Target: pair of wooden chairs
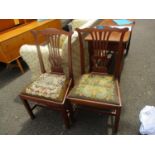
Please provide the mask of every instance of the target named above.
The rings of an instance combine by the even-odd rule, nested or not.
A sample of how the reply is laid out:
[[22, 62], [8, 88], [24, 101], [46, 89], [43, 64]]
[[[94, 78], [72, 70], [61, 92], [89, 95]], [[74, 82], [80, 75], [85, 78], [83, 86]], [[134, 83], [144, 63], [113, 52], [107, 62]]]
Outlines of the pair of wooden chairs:
[[[128, 29], [122, 29], [110, 28], [106, 27], [102, 30], [96, 29], [95, 28], [77, 29], [76, 30], [79, 36], [80, 49], [81, 65], [81, 77], [78, 82], [74, 85], [73, 74], [72, 70], [71, 39], [72, 33], [52, 28], [32, 32], [34, 36], [38, 53], [39, 60], [42, 73], [41, 76], [29, 85], [21, 92], [20, 96], [29, 114], [32, 119], [34, 118], [33, 109], [38, 105], [44, 106], [61, 112], [64, 119], [65, 126], [68, 128], [70, 127], [70, 122], [74, 121], [73, 115], [73, 111], [72, 104], [82, 105], [105, 112], [111, 115], [115, 116], [115, 121], [113, 131], [116, 133], [118, 129], [119, 119], [120, 119], [121, 107], [122, 107], [118, 80], [120, 76], [119, 70], [121, 62], [123, 51], [123, 40], [124, 36]], [[108, 49], [109, 39], [112, 33], [117, 33], [121, 36], [119, 42], [117, 45], [117, 50], [113, 52], [114, 56], [114, 66], [113, 75], [108, 73], [108, 65], [111, 59], [111, 53]], [[85, 73], [84, 68], [85, 65], [84, 60], [84, 42], [83, 33], [87, 32], [92, 38], [92, 49], [89, 54], [90, 60], [90, 73]], [[61, 57], [60, 40], [61, 35], [67, 36], [68, 40], [68, 74], [66, 75], [63, 70], [63, 62]], [[49, 52], [49, 61], [51, 65], [51, 72], [47, 73], [45, 69], [43, 57], [42, 58], [41, 46], [47, 45]], [[32, 101], [36, 103], [35, 107], [31, 107], [28, 101]], [[40, 43], [39, 39], [40, 37], [44, 38], [44, 43]]]

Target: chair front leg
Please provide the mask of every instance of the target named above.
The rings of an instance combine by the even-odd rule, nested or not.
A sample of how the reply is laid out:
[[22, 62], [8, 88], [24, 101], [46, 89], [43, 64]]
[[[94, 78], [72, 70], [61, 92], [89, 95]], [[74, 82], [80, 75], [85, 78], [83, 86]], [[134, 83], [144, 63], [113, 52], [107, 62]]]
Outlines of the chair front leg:
[[70, 128], [70, 123], [69, 119], [68, 114], [65, 108], [62, 110], [62, 116], [64, 120], [64, 123], [66, 128]]
[[75, 122], [74, 114], [73, 109], [73, 107], [69, 100], [67, 102], [67, 109], [69, 110], [69, 114], [71, 121], [71, 122]]
[[115, 121], [114, 128], [114, 134], [116, 134], [118, 130], [120, 118], [121, 110], [121, 108], [117, 108], [116, 111]]
[[21, 98], [22, 101], [27, 111], [31, 118], [32, 119], [36, 118], [35, 117], [29, 104], [27, 100]]

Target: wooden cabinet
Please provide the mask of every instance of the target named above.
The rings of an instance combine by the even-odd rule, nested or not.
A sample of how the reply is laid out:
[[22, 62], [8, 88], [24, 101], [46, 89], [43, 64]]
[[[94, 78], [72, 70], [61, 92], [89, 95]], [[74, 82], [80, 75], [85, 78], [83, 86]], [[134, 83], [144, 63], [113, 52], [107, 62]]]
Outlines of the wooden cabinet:
[[[6, 63], [9, 64], [13, 61], [17, 61], [20, 56], [19, 51], [20, 47], [24, 44], [34, 44], [34, 40], [32, 34], [31, 35], [31, 30], [39, 30], [52, 27], [57, 28], [61, 28], [61, 24], [60, 20], [56, 19], [54, 20], [48, 20], [37, 22], [39, 21], [32, 21], [31, 23], [27, 23], [22, 25], [20, 25], [16, 27], [6, 31], [7, 32], [1, 32], [0, 35], [0, 62]], [[22, 70], [24, 69], [20, 68], [22, 72], [24, 71]], [[18, 62], [17, 63], [18, 65]]]

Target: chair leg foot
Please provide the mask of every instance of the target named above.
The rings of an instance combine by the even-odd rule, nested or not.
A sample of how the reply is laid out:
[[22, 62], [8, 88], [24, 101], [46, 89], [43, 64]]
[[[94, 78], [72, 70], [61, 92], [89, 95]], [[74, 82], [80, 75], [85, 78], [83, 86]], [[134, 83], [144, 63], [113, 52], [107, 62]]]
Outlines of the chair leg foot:
[[67, 104], [70, 116], [71, 121], [72, 123], [76, 121], [74, 117], [74, 114], [72, 105], [69, 103]]
[[68, 115], [66, 110], [64, 110], [66, 109], [62, 110], [62, 116], [64, 120], [65, 127], [68, 129], [70, 128], [70, 124]]
[[32, 119], [36, 118], [35, 117], [32, 111], [32, 109], [31, 109], [29, 104], [27, 100], [22, 99], [22, 100], [27, 111], [31, 118]]
[[116, 112], [115, 121], [113, 133], [116, 134], [118, 130], [120, 118], [121, 110], [121, 108], [117, 109], [116, 108]]

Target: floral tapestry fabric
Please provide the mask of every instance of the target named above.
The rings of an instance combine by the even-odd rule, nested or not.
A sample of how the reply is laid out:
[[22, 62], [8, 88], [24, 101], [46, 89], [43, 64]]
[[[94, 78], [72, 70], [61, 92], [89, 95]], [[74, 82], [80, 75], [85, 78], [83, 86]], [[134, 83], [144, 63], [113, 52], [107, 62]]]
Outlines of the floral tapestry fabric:
[[67, 88], [68, 80], [67, 80], [65, 75], [60, 75], [54, 74], [44, 73], [35, 81], [28, 86], [25, 91], [26, 93], [34, 96], [38, 96], [46, 98], [51, 99], [58, 101], [62, 101], [63, 99]]
[[77, 84], [71, 91], [69, 95], [69, 97], [73, 97], [84, 99], [88, 99], [98, 101], [109, 102], [115, 104], [119, 104], [117, 95], [117, 91], [115, 82], [113, 77], [111, 76], [106, 75], [102, 76], [104, 75], [85, 74], [81, 77], [81, 78]]

